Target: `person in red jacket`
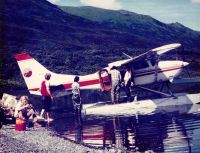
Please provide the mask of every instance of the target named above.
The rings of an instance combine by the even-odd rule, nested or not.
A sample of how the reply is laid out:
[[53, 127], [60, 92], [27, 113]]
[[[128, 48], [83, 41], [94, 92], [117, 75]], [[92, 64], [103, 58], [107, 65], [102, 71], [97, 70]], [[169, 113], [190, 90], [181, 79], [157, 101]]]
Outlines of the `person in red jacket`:
[[45, 79], [46, 80], [42, 81], [41, 86], [41, 90], [40, 88], [42, 96], [43, 107], [41, 111], [40, 116], [42, 118], [44, 118], [44, 114], [46, 111], [46, 113], [47, 119], [46, 117], [47, 122], [50, 122], [54, 120], [51, 117], [50, 119], [50, 114], [51, 104], [53, 99], [50, 89], [50, 81], [49, 81], [51, 77], [51, 75], [52, 74], [48, 73], [46, 74], [45, 75]]

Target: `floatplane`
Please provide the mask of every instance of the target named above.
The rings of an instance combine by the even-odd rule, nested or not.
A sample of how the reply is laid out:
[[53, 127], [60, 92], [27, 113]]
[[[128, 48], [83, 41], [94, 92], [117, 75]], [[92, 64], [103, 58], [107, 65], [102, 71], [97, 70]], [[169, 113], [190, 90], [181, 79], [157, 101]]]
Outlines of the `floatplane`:
[[[124, 103], [112, 105], [102, 105], [98, 103], [83, 106], [84, 111], [92, 110], [92, 112], [105, 112], [105, 108], [109, 108], [109, 110], [118, 110], [126, 108], [147, 107], [155, 107], [169, 105], [184, 104], [188, 102], [196, 103], [200, 102], [200, 94], [188, 95], [174, 95], [169, 88], [169, 94], [165, 93], [160, 90], [158, 91], [145, 87], [145, 85], [159, 83], [161, 84], [173, 82], [173, 81], [189, 63], [184, 61], [178, 60], [168, 60], [162, 61], [159, 57], [165, 53], [178, 48], [182, 45], [178, 43], [174, 43], [155, 48], [150, 50], [136, 57], [132, 57], [124, 53], [128, 58], [128, 59], [116, 61], [108, 64], [108, 67], [102, 69], [92, 74], [81, 76], [79, 82], [81, 90], [88, 89], [90, 90], [99, 89], [102, 91], [110, 91], [112, 83], [110, 79], [110, 69], [114, 66], [120, 67], [129, 65], [133, 74], [132, 79], [134, 86], [140, 89], [158, 94], [165, 96], [164, 98], [153, 100], [150, 99], [146, 100], [139, 101], [135, 99], [135, 101], [128, 103]], [[73, 82], [75, 75], [58, 74], [51, 71], [47, 69], [27, 53], [22, 53], [15, 56], [15, 57], [30, 94], [41, 95], [40, 91], [40, 87], [46, 73], [51, 73], [51, 78], [50, 83], [52, 87], [52, 92], [54, 97], [59, 97], [64, 95], [71, 94], [71, 85]]]

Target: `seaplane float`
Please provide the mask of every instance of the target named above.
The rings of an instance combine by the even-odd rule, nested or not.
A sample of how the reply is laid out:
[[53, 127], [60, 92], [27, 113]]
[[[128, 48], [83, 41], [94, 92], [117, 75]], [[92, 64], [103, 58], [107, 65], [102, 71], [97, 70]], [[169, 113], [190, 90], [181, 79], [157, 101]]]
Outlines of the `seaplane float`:
[[[160, 60], [160, 56], [172, 50], [179, 48], [182, 45], [178, 43], [174, 43], [155, 48], [150, 50], [138, 56], [134, 57], [125, 54], [128, 58], [128, 59], [116, 61], [108, 64], [108, 66], [92, 74], [81, 76], [79, 76], [80, 80], [79, 79], [80, 89], [83, 90], [93, 90], [110, 91], [112, 83], [110, 79], [110, 69], [114, 66], [119, 67], [124, 67], [128, 65], [131, 69], [132, 73], [132, 80], [134, 83], [134, 88], [142, 90], [164, 96], [164, 98], [152, 99], [139, 100], [135, 97], [132, 102], [126, 103], [112, 104], [104, 102], [100, 102], [89, 104], [83, 104], [83, 111], [87, 114], [115, 114], [122, 113], [127, 109], [130, 111], [135, 109], [146, 108], [155, 108], [165, 106], [173, 105], [196, 104], [200, 102], [200, 93], [194, 94], [175, 94], [169, 89], [169, 84], [174, 82], [175, 78], [179, 76], [182, 71], [189, 63], [181, 60]], [[50, 83], [52, 92], [54, 97], [59, 97], [64, 95], [71, 94], [71, 86], [73, 82], [75, 75], [59, 74], [53, 72], [47, 69], [37, 61], [33, 58], [27, 52], [26, 52], [15, 55], [15, 57], [30, 94], [41, 95], [40, 91], [40, 87], [46, 73], [50, 73], [51, 75]], [[161, 88], [158, 90], [151, 89], [146, 87], [146, 85], [153, 85], [155, 84], [160, 84]], [[163, 92], [163, 86], [167, 86], [168, 92]]]

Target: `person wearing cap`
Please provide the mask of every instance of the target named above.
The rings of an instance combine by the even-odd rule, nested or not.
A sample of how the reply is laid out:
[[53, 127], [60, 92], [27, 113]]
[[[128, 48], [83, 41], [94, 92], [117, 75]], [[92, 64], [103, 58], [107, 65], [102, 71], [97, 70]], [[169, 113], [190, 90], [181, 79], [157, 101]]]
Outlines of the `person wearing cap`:
[[50, 118], [50, 114], [51, 104], [53, 99], [50, 89], [50, 81], [49, 81], [51, 77], [51, 75], [52, 74], [48, 73], [46, 74], [45, 75], [45, 79], [46, 80], [42, 81], [41, 85], [41, 89], [40, 89], [42, 97], [42, 101], [43, 105], [40, 115], [40, 118], [44, 118], [44, 114], [46, 111], [46, 121], [49, 122], [54, 121], [52, 120], [54, 119]]
[[111, 93], [111, 99], [113, 103], [116, 103], [118, 100], [116, 96], [116, 88], [119, 84], [121, 80], [121, 75], [119, 71], [118, 71], [116, 66], [113, 66], [111, 69], [110, 73], [111, 75], [112, 86]]

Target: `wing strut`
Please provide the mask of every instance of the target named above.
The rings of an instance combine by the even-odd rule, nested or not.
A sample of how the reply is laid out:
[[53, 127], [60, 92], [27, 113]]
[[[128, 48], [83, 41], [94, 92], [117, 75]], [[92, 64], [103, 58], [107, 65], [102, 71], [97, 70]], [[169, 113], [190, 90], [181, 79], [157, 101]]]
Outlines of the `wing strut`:
[[139, 86], [138, 87], [138, 88], [149, 91], [155, 93], [169, 97], [173, 96], [171, 94], [167, 94], [162, 92], [151, 89]]
[[[161, 87], [160, 91], [155, 90], [148, 88], [140, 86], [137, 86], [137, 88], [148, 91], [154, 93], [166, 96], [167, 97], [175, 97], [171, 89], [170, 90], [169, 82], [165, 82], [161, 85], [163, 86]], [[167, 93], [162, 92], [162, 91], [164, 87], [164, 85], [167, 87], [169, 94]]]

